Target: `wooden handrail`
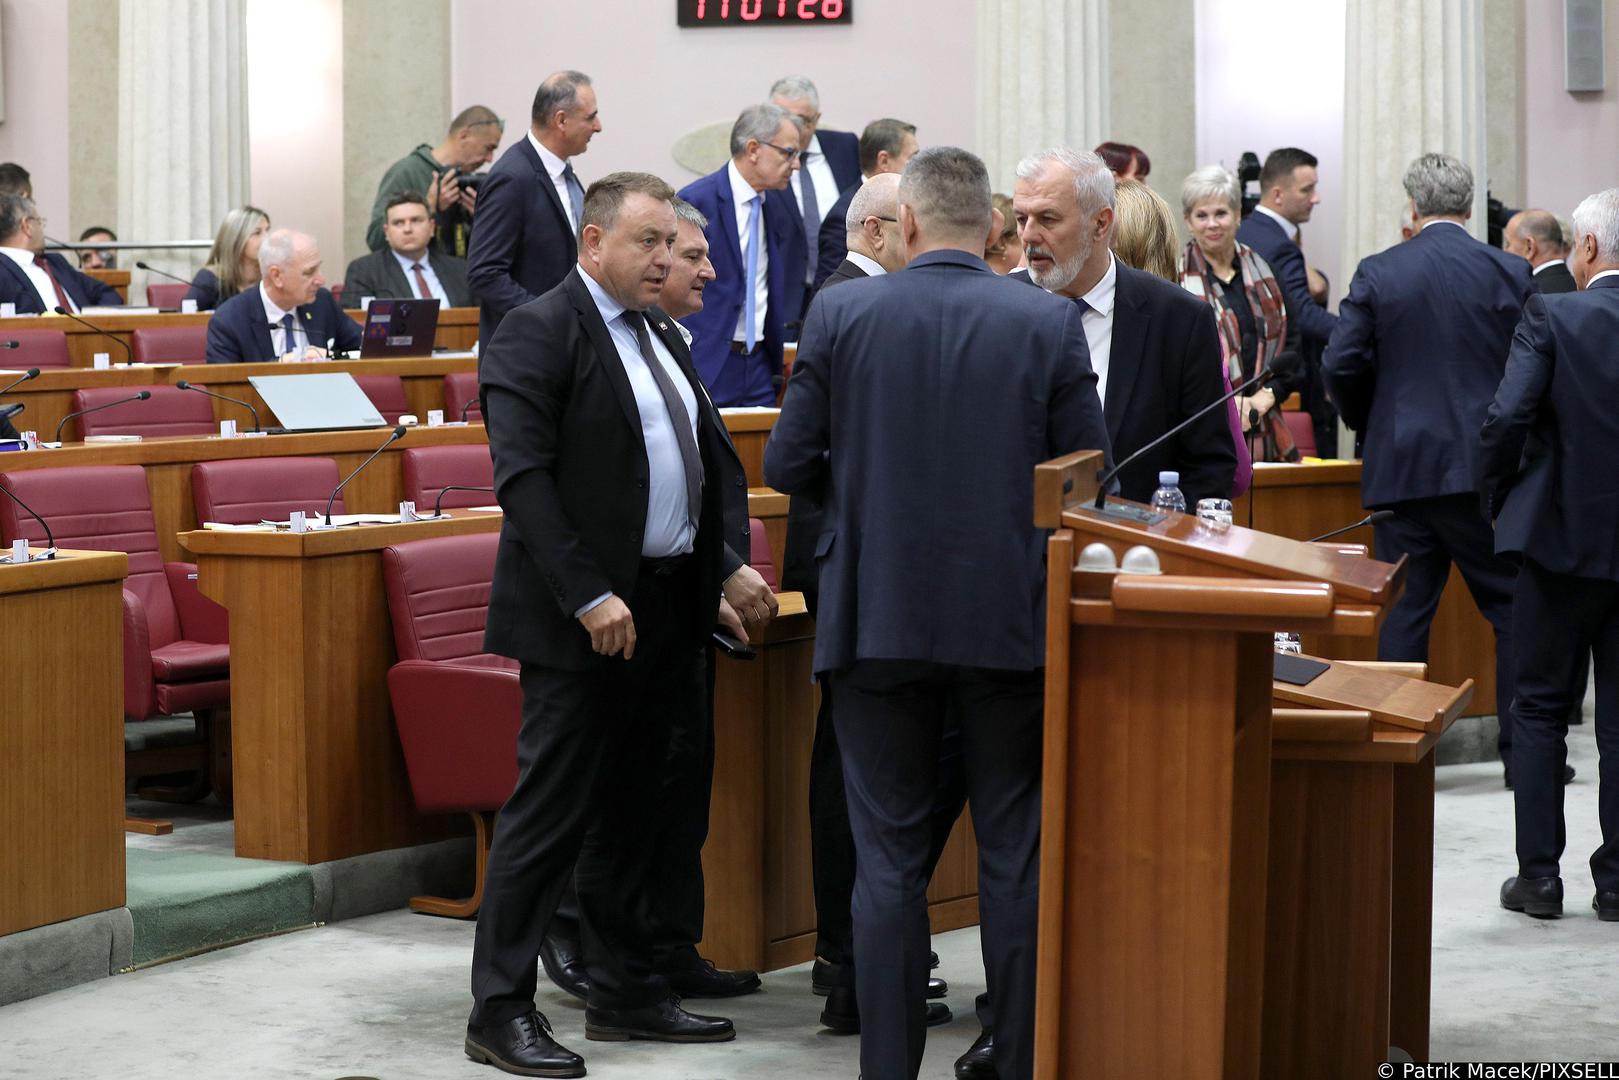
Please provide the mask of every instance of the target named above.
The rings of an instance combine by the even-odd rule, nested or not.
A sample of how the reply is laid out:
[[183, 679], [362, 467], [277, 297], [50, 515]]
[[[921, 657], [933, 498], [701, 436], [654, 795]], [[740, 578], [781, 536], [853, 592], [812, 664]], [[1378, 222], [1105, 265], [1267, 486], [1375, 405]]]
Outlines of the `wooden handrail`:
[[1034, 523], [1039, 528], [1056, 530], [1063, 526], [1062, 515], [1066, 508], [1093, 501], [1098, 489], [1097, 483], [1106, 460], [1100, 450], [1083, 450], [1035, 466], [1034, 487]]
[[1285, 708], [1272, 708], [1272, 741], [1348, 742], [1367, 742], [1371, 736], [1372, 717], [1369, 711]]
[[1331, 584], [1320, 582], [1181, 576], [1140, 576], [1120, 574], [1113, 582], [1111, 598], [1116, 609], [1123, 611], [1209, 615], [1284, 617], [1304, 620], [1325, 618], [1331, 615], [1334, 607], [1334, 592]]

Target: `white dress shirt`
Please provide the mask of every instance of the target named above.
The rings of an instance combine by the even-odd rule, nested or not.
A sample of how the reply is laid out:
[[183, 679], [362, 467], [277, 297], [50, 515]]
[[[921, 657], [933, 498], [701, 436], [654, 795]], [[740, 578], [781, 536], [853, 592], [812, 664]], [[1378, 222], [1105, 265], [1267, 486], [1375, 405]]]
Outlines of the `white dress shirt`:
[[[56, 291], [48, 274], [34, 262], [35, 254], [27, 249], [4, 247], [0, 247], [0, 251], [19, 265], [38, 294], [43, 305], [43, 312], [52, 313], [59, 303]], [[77, 307], [69, 297], [67, 303], [68, 310], [77, 312]]]
[[816, 135], [811, 141], [807, 150], [803, 151], [801, 168], [793, 173], [791, 181], [795, 198], [802, 216], [804, 203], [802, 186], [807, 175], [813, 185], [818, 211], [822, 221], [841, 195], [833, 172]]
[[1447, 224], [1461, 229], [1465, 232], [1468, 232], [1467, 226], [1461, 222], [1448, 219], [1435, 219], [1424, 223], [1419, 231], [1423, 231], [1436, 225]]
[[1586, 287], [1587, 289], [1593, 284], [1601, 279], [1613, 276], [1619, 276], [1619, 269], [1610, 269], [1598, 273], [1592, 276], [1588, 279]]
[[1099, 399], [1105, 407], [1109, 373], [1113, 315], [1115, 308], [1117, 264], [1110, 251], [1108, 268], [1096, 285], [1081, 298], [1089, 306], [1082, 316], [1082, 325], [1085, 332], [1092, 366], [1098, 378], [1097, 389]]
[[866, 272], [868, 276], [880, 276], [886, 274], [886, 270], [878, 262], [862, 253], [850, 250], [845, 253], [847, 259]]
[[1532, 275], [1538, 275], [1544, 270], [1556, 265], [1562, 265], [1566, 266], [1566, 261], [1561, 258], [1552, 258], [1532, 267]]
[[431, 265], [429, 253], [424, 251], [419, 260], [410, 259], [390, 249], [399, 264], [409, 287], [411, 296], [417, 296], [418, 288], [412, 266], [419, 263], [431, 295], [440, 301], [441, 308], [447, 308], [451, 306], [447, 293]]
[[[289, 312], [282, 309], [271, 300], [262, 281], [259, 290], [266, 318], [270, 324], [272, 344], [278, 358], [295, 351], [302, 355], [301, 338], [302, 346], [314, 345], [324, 348], [324, 343], [313, 342], [309, 339], [307, 329], [296, 311]], [[294, 331], [290, 336], [286, 334], [282, 320], [288, 314], [292, 314], [294, 321]]]
[[1283, 229], [1286, 235], [1297, 244], [1299, 237], [1299, 230], [1297, 225], [1276, 211], [1264, 205], [1257, 205], [1255, 209], [1276, 221]]
[[531, 145], [536, 151], [549, 176], [558, 196], [571, 232], [578, 234], [578, 222], [574, 215], [572, 201], [563, 172], [569, 162], [555, 155], [536, 138], [530, 129], [527, 137]]
[[[750, 199], [759, 198], [759, 239], [757, 269], [753, 285], [756, 301], [755, 341], [764, 341], [768, 298], [768, 247], [763, 212], [763, 193], [755, 191], [742, 176], [733, 161], [727, 165], [735, 212], [739, 243], [740, 266], [745, 275], [749, 237]], [[746, 342], [746, 303], [741, 308], [733, 337], [734, 341]]]

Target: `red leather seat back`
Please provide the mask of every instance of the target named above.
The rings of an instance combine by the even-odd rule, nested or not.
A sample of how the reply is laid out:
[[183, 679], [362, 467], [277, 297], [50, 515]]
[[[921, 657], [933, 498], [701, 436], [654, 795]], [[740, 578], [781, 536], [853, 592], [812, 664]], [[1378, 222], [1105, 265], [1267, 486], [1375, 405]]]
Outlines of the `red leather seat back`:
[[[192, 488], [198, 521], [251, 525], [262, 520], [285, 520], [294, 509], [321, 513], [341, 478], [334, 460], [320, 457], [286, 457], [282, 458], [237, 459], [196, 463], [192, 470]], [[341, 494], [332, 508], [334, 513], [347, 513]]]
[[517, 662], [484, 653], [483, 639], [499, 534], [491, 532], [414, 541], [385, 548], [382, 553], [383, 573], [399, 660], [457, 661], [516, 670]]
[[[130, 397], [141, 390], [150, 391], [149, 400], [125, 402], [79, 418], [75, 422], [80, 438], [102, 434], [136, 434], [146, 437], [205, 435], [216, 433], [218, 429], [210, 399], [203, 395], [169, 386], [153, 386], [140, 387], [106, 387], [81, 389], [74, 392], [70, 411], [74, 412]], [[68, 437], [71, 429], [64, 429], [64, 438]]]
[[1313, 423], [1313, 419], [1309, 413], [1301, 411], [1293, 411], [1283, 410], [1282, 415], [1290, 430], [1301, 456], [1318, 456]]
[[482, 422], [483, 418], [479, 396], [478, 375], [474, 372], [453, 372], [445, 375], [443, 381], [445, 402], [444, 407], [446, 421], [457, 421]]
[[0, 352], [0, 366], [24, 370], [32, 367], [47, 368], [66, 368], [70, 366], [66, 334], [56, 330], [8, 330], [0, 334], [6, 340], [16, 340], [19, 344], [18, 349]]
[[[441, 490], [450, 485], [493, 487], [492, 457], [486, 444], [410, 448], [401, 452], [402, 486], [405, 498], [414, 501], [422, 514], [430, 513]], [[496, 501], [493, 493], [453, 491], [444, 496], [442, 508], [451, 508], [493, 505]]]
[[[397, 424], [400, 415], [411, 411], [406, 397], [402, 378], [394, 375], [355, 375], [355, 380], [363, 392], [390, 425]], [[425, 422], [425, 417], [420, 418]]]
[[182, 301], [190, 286], [183, 283], [149, 283], [146, 288], [147, 304], [166, 311], [176, 311], [180, 309]]
[[[190, 326], [141, 328], [132, 332], [133, 355], [136, 363], [166, 363], [197, 364], [206, 363], [207, 325]], [[187, 287], [177, 284], [173, 288], [184, 291]]]
[[761, 576], [773, 592], [778, 589], [778, 577], [764, 524], [759, 518], [750, 518], [750, 550], [748, 562]]
[[[179, 619], [164, 570], [144, 468], [136, 465], [47, 468], [0, 474], [0, 482], [49, 523], [58, 547], [127, 552], [130, 570], [124, 587], [138, 595], [144, 604], [153, 649], [169, 644], [179, 639]], [[44, 530], [12, 501], [0, 495], [0, 536], [6, 544], [22, 536], [39, 545], [45, 542]]]

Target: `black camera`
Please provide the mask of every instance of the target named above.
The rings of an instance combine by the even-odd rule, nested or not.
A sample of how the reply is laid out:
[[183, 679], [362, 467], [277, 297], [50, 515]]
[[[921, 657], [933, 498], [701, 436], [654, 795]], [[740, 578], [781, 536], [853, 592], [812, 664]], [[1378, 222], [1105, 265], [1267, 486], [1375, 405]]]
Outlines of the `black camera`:
[[1262, 194], [1259, 189], [1259, 180], [1263, 169], [1258, 155], [1250, 151], [1242, 153], [1237, 168], [1237, 178], [1242, 192], [1241, 215], [1244, 219], [1258, 206]]

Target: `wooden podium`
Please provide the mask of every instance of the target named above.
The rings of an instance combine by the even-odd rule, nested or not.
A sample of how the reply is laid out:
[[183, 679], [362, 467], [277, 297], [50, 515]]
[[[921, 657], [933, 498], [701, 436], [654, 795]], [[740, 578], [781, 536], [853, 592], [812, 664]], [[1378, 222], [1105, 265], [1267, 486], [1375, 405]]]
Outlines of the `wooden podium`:
[[[1036, 468], [1035, 524], [1054, 530], [1048, 549], [1046, 719], [1035, 1075], [1043, 1080], [1128, 1077], [1249, 1078], [1260, 1076], [1271, 766], [1272, 632], [1283, 629], [1370, 637], [1403, 581], [1404, 569], [1335, 550], [1171, 513], [1138, 520], [1145, 507], [1112, 499], [1106, 512], [1092, 509], [1101, 454], [1084, 451]], [[1092, 542], [1105, 544], [1119, 560], [1130, 547], [1145, 546], [1158, 555], [1161, 575], [1074, 571], [1076, 554]]]

